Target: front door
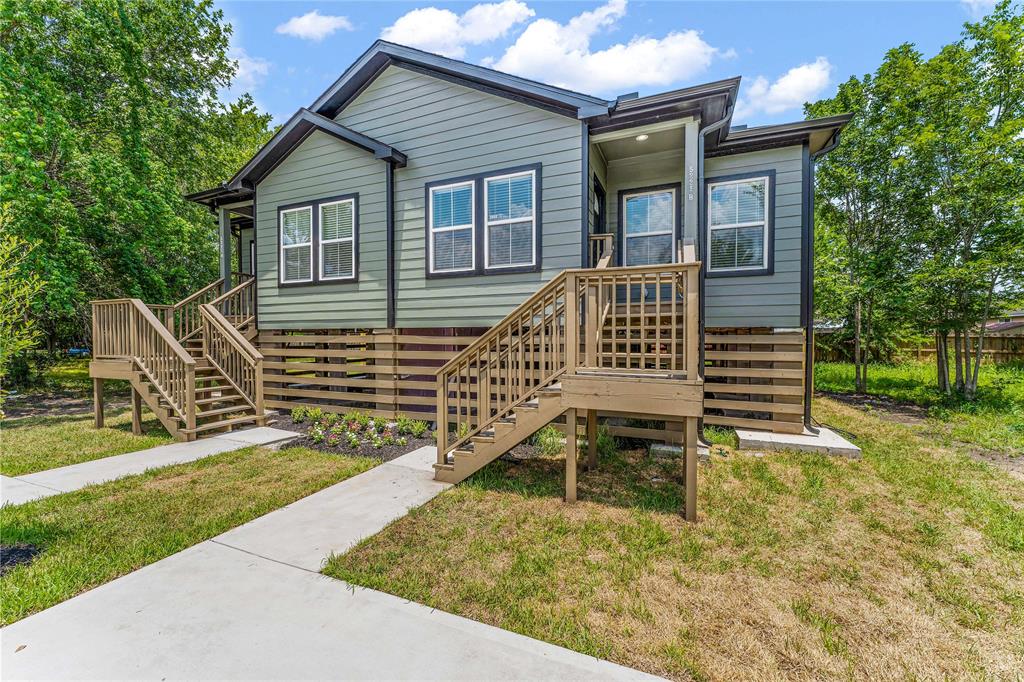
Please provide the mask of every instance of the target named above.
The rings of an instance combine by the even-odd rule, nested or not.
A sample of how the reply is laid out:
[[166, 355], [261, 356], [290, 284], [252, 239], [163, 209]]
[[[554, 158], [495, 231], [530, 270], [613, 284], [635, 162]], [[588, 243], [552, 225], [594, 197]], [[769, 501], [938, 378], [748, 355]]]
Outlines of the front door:
[[623, 265], [632, 266], [660, 264], [673, 262], [678, 212], [678, 186], [669, 186], [630, 191], [623, 194], [623, 230], [621, 234], [620, 251]]

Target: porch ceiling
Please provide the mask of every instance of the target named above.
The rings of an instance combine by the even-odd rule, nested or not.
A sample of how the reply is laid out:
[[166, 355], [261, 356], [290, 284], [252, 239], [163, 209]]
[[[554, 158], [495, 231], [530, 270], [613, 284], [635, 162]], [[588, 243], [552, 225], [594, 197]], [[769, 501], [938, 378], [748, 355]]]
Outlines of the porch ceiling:
[[642, 156], [675, 150], [682, 150], [684, 143], [684, 129], [680, 127], [673, 129], [647, 133], [647, 139], [640, 141], [635, 138], [643, 131], [639, 130], [629, 136], [597, 143], [607, 162], [628, 158]]

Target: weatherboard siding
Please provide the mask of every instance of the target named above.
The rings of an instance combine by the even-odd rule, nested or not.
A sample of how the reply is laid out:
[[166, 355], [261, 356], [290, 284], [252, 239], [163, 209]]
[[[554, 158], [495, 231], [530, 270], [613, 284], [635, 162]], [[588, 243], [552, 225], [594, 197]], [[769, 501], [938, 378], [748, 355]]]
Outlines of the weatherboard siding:
[[[265, 178], [258, 184], [256, 195], [257, 229], [257, 272], [260, 327], [264, 329], [285, 329], [381, 327], [386, 325], [386, 265], [385, 162], [375, 159], [372, 154], [317, 130], [309, 136]], [[358, 193], [358, 282], [349, 282], [279, 286], [278, 208], [282, 206], [353, 193]]]
[[788, 328], [800, 326], [801, 247], [802, 199], [802, 146], [782, 148], [707, 159], [705, 163], [705, 179], [710, 182], [716, 177], [775, 170], [774, 271], [773, 275], [708, 278], [705, 283], [705, 327], [765, 327]]
[[[396, 327], [475, 327], [492, 325], [563, 269], [580, 266], [581, 236], [581, 123], [575, 119], [391, 65], [335, 118], [339, 123], [393, 146], [408, 156], [408, 166], [395, 171], [396, 281]], [[444, 278], [426, 278], [425, 183], [537, 163], [541, 164], [542, 211], [541, 266], [539, 273], [491, 274]]]

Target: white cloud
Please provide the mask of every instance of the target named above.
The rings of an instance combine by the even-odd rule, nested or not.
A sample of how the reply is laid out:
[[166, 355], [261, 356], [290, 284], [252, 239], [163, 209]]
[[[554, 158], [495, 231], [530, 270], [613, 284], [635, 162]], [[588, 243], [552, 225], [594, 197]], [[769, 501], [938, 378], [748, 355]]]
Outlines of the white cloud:
[[961, 0], [961, 4], [972, 18], [977, 20], [982, 18], [991, 12], [995, 8], [996, 0]]
[[520, 0], [503, 0], [496, 3], [484, 3], [475, 5], [460, 16], [449, 10], [430, 7], [413, 10], [405, 14], [381, 32], [381, 37], [386, 40], [455, 58], [463, 58], [467, 45], [476, 45], [492, 41], [505, 36], [512, 28], [532, 17], [536, 13]]
[[237, 71], [228, 92], [236, 96], [246, 92], [251, 94], [261, 86], [270, 71], [272, 64], [267, 60], [249, 55], [243, 47], [234, 46], [229, 49], [228, 56], [237, 62]]
[[802, 64], [792, 68], [773, 82], [769, 82], [764, 76], [758, 76], [745, 89], [736, 108], [734, 119], [740, 120], [756, 114], [773, 115], [801, 107], [804, 103], [815, 99], [828, 86], [833, 67], [826, 57], [818, 57], [814, 62]]
[[317, 9], [300, 16], [291, 17], [288, 21], [277, 26], [275, 32], [317, 42], [321, 41], [340, 29], [348, 31], [355, 29], [347, 17], [341, 16], [321, 15]]
[[499, 59], [488, 61], [496, 69], [564, 87], [595, 94], [618, 94], [621, 89], [642, 86], [665, 86], [693, 77], [707, 69], [715, 56], [728, 57], [734, 52], [723, 52], [707, 43], [696, 30], [672, 31], [661, 37], [635, 36], [626, 43], [617, 43], [605, 49], [591, 51], [591, 40], [601, 32], [611, 30], [626, 13], [627, 0], [609, 0], [605, 4], [591, 11], [585, 11], [563, 24], [544, 18], [533, 21]]

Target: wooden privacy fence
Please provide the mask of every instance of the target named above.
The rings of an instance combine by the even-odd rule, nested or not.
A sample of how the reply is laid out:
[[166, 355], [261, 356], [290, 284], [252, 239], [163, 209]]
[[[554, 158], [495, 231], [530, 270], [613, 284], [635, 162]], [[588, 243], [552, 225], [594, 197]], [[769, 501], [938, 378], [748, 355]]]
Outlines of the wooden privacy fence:
[[159, 320], [149, 308], [138, 299], [116, 299], [92, 302], [93, 314], [93, 357], [99, 360], [128, 360], [133, 362], [136, 369], [145, 374], [155, 389], [188, 428], [195, 428], [195, 360], [180, 346], [167, 328], [164, 320]]
[[[982, 351], [983, 359], [996, 364], [1018, 362], [1024, 362], [1024, 333], [1017, 335], [986, 335], [983, 340]], [[827, 362], [852, 362], [852, 340], [839, 346], [825, 345], [828, 334], [815, 332], [815, 360]], [[914, 359], [920, 361], [934, 361], [936, 350], [932, 340], [927, 343], [904, 342], [898, 346], [895, 353], [897, 357]], [[971, 344], [976, 344], [977, 336], [970, 335]], [[893, 356], [883, 356], [882, 360], [891, 360]], [[953, 352], [951, 348], [949, 352], [951, 357]]]
[[339, 413], [357, 409], [373, 415], [393, 418], [401, 413], [432, 420], [435, 409], [435, 371], [445, 362], [472, 342], [483, 330], [476, 328], [459, 329], [305, 330], [298, 332], [275, 330], [261, 330], [258, 335], [258, 346], [264, 357], [263, 370], [265, 401], [267, 407], [289, 409], [298, 405], [315, 405], [326, 411]]
[[[437, 372], [437, 433], [439, 452], [446, 452], [459, 447], [566, 374], [591, 370], [698, 380], [698, 262], [635, 267], [567, 270], [559, 274]], [[628, 405], [619, 410], [629, 412]]]

